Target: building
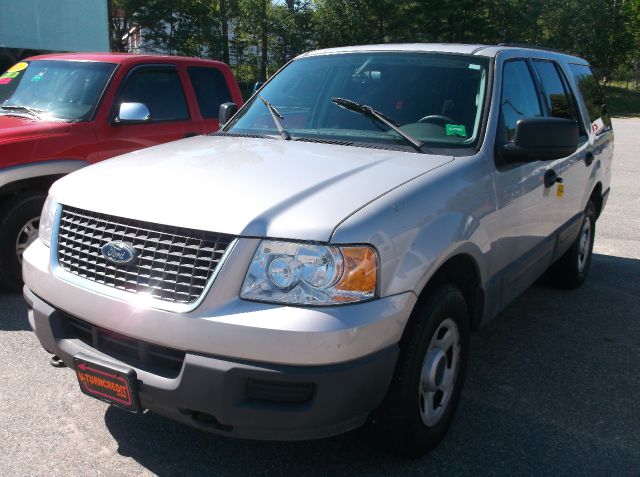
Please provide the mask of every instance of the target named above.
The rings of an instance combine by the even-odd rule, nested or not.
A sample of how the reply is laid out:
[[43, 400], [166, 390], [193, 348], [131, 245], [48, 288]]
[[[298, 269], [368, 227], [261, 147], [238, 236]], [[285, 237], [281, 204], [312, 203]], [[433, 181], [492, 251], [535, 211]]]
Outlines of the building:
[[25, 57], [51, 52], [84, 51], [109, 51], [109, 25], [108, 0], [0, 0], [0, 73], [10, 66]]

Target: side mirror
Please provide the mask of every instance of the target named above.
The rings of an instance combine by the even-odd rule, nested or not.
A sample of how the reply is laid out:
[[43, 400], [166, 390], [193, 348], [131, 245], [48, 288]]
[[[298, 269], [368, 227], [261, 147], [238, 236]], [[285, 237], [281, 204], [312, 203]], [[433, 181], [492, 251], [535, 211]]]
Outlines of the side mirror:
[[575, 152], [578, 146], [579, 128], [578, 123], [572, 120], [560, 118], [525, 118], [517, 122], [514, 142], [505, 144], [498, 149], [503, 160], [508, 163], [529, 162], [541, 160], [554, 160], [569, 156]]
[[256, 93], [265, 83], [265, 81], [258, 81], [256, 82], [255, 83], [252, 92], [252, 94]]
[[115, 118], [115, 122], [119, 124], [139, 123], [148, 122], [151, 118], [150, 111], [146, 105], [142, 103], [128, 102], [121, 103], [117, 117]]
[[219, 107], [219, 116], [218, 114], [219, 123], [221, 126], [227, 123], [231, 118], [238, 110], [238, 106], [232, 102], [222, 103]]

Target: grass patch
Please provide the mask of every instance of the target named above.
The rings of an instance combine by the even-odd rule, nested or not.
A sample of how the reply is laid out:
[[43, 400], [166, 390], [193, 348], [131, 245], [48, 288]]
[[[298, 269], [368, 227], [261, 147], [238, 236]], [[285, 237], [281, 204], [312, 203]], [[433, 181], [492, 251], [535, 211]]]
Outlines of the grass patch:
[[628, 90], [624, 88], [615, 86], [608, 86], [604, 88], [604, 92], [607, 102], [610, 115], [614, 117], [640, 117], [640, 91]]

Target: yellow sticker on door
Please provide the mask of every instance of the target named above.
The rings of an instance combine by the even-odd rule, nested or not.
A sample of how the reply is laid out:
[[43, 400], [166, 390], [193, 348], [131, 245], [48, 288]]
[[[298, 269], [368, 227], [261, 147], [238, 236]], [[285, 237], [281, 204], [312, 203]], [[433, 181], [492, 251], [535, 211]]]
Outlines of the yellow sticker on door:
[[559, 184], [557, 185], [556, 196], [560, 198], [563, 197], [564, 193], [564, 188], [565, 190], [564, 184]]

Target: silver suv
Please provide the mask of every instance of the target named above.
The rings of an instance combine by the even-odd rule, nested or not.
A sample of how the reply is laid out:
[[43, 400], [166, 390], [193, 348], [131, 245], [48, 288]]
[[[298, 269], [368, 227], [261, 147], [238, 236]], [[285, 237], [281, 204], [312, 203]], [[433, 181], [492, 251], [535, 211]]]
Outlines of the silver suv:
[[221, 131], [146, 149], [78, 171], [54, 183], [41, 216], [40, 237], [24, 254], [25, 297], [29, 305], [29, 321], [44, 348], [58, 357], [54, 362], [74, 368], [83, 393], [137, 413], [146, 409], [207, 431], [245, 438], [295, 440], [340, 434], [368, 422], [403, 452], [417, 456], [435, 446], [444, 436], [459, 402], [469, 351], [469, 333], [495, 316], [546, 271], [557, 285], [571, 289], [583, 283], [589, 269], [596, 223], [609, 193], [614, 135], [598, 85], [586, 60], [546, 50], [502, 46], [413, 44], [353, 47], [317, 51], [295, 58], [238, 110], [228, 102], [220, 108]]

